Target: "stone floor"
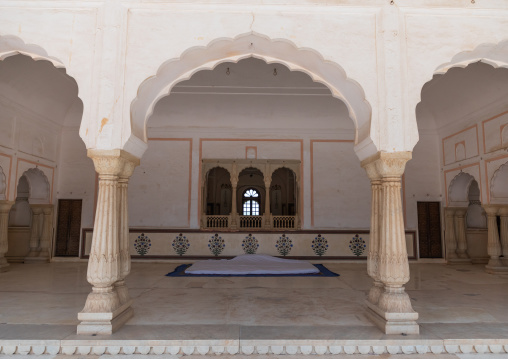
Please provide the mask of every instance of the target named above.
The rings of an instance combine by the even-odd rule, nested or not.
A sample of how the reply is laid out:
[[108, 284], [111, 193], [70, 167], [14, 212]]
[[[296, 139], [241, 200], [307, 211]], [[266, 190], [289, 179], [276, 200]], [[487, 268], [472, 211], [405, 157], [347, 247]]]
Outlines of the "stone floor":
[[326, 263], [328, 268], [341, 275], [334, 278], [271, 277], [215, 278], [183, 278], [165, 277], [178, 263], [135, 262], [127, 281], [134, 304], [135, 316], [113, 336], [76, 336], [77, 314], [84, 304], [91, 287], [86, 280], [86, 262], [65, 262], [47, 264], [11, 264], [10, 271], [0, 274], [0, 344], [3, 354], [19, 354], [26, 350], [31, 354], [80, 354], [163, 353], [170, 355], [195, 355], [199, 353], [252, 354], [294, 354], [385, 353], [379, 357], [388, 357], [392, 354], [413, 353], [411, 358], [417, 358], [419, 353], [434, 353], [433, 358], [465, 358], [486, 353], [492, 358], [508, 353], [508, 276], [486, 274], [481, 265], [411, 264], [411, 280], [406, 287], [416, 311], [420, 313], [421, 334], [417, 336], [385, 335], [365, 318], [363, 301], [372, 282], [366, 273], [366, 263]]

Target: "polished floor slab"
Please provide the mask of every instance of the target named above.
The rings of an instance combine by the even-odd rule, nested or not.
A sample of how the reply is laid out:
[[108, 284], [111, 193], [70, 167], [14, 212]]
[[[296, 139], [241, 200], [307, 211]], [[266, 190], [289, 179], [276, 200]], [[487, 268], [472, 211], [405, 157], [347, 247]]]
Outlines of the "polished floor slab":
[[12, 264], [9, 271], [0, 274], [0, 344], [2, 354], [22, 353], [28, 349], [30, 353], [96, 355], [126, 353], [132, 354], [161, 353], [168, 355], [221, 354], [336, 354], [353, 352], [366, 354], [425, 353], [459, 356], [483, 353], [508, 353], [508, 276], [486, 274], [482, 265], [411, 264], [411, 279], [406, 288], [415, 309], [420, 315], [421, 335], [384, 335], [364, 316], [364, 300], [372, 282], [366, 271], [365, 263], [326, 263], [327, 267], [342, 276], [333, 278], [298, 277], [184, 278], [165, 277], [180, 263], [134, 262], [127, 282], [134, 304], [135, 315], [125, 326], [111, 336], [76, 336], [77, 314], [82, 308], [91, 287], [86, 280], [86, 262], [62, 262], [46, 264]]

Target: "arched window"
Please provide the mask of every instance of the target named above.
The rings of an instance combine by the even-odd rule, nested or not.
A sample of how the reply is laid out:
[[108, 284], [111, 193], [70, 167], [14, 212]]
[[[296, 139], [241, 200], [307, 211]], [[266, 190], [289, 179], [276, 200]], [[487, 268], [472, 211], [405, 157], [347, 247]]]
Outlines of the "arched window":
[[246, 190], [243, 195], [243, 210], [242, 212], [244, 216], [259, 216], [259, 194], [256, 190], [251, 188]]

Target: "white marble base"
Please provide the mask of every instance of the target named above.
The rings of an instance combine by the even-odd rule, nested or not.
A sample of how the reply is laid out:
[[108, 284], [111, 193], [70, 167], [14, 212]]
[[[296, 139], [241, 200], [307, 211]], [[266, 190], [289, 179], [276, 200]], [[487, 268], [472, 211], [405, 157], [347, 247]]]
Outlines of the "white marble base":
[[31, 257], [26, 257], [24, 258], [24, 262], [25, 264], [42, 263], [46, 263], [50, 261], [49, 257], [33, 257], [29, 256]]
[[458, 264], [467, 264], [472, 263], [472, 260], [469, 258], [452, 258], [454, 259], [449, 259], [447, 260], [447, 264], [451, 265]]
[[485, 267], [485, 271], [488, 273], [493, 274], [508, 274], [508, 266], [492, 266], [486, 265]]
[[382, 311], [379, 307], [366, 300], [365, 302], [367, 306], [366, 316], [378, 327], [386, 334], [394, 334], [398, 335], [403, 334], [419, 334], [419, 326], [416, 321], [418, 318], [418, 313], [414, 312], [410, 313], [390, 313]]
[[81, 335], [91, 335], [95, 334], [100, 335], [110, 335], [125, 324], [130, 319], [134, 316], [134, 312], [131, 307], [132, 301], [129, 301], [114, 312], [102, 313], [84, 313], [82, 312], [78, 313], [78, 318], [81, 322], [77, 327], [77, 334]]

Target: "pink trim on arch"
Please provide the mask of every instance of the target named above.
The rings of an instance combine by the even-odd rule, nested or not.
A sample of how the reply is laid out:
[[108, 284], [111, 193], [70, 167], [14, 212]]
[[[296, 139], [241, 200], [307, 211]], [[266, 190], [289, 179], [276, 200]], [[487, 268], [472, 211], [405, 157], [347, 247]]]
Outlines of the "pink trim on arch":
[[9, 158], [9, 172], [7, 176], [7, 185], [6, 196], [6, 200], [9, 200], [10, 188], [11, 179], [12, 163], [12, 155], [8, 155], [6, 154], [0, 153], [0, 155], [5, 157]]

